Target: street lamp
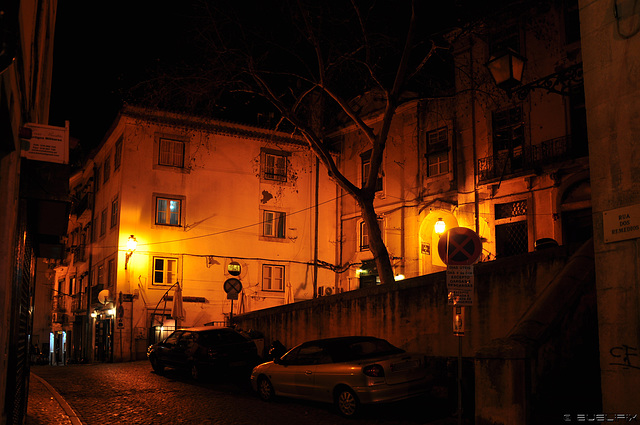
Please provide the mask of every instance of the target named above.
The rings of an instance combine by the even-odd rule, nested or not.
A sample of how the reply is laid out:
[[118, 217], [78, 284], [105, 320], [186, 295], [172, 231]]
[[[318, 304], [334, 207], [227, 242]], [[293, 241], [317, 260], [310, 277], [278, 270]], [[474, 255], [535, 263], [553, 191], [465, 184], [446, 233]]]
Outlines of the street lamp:
[[134, 235], [130, 235], [130, 236], [127, 242], [127, 251], [125, 259], [125, 270], [127, 270], [128, 261], [136, 249], [137, 247], [137, 241]]
[[438, 218], [434, 226], [434, 231], [435, 229], [436, 234], [441, 235], [445, 232], [446, 228], [446, 225], [442, 218]]
[[546, 90], [547, 92], [559, 94], [565, 96], [569, 94], [569, 88], [571, 83], [580, 84], [583, 82], [583, 72], [582, 63], [575, 64], [539, 79], [525, 85], [521, 85], [524, 66], [526, 59], [509, 48], [499, 54], [493, 55], [486, 64], [497, 86], [506, 91], [510, 98], [514, 93], [519, 100], [524, 100], [532, 90], [538, 88]]

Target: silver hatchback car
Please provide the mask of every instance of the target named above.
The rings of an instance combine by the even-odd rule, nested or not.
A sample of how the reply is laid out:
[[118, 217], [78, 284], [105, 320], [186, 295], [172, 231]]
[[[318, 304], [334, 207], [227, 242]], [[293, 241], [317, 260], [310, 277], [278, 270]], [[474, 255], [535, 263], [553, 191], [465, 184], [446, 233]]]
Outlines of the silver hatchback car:
[[361, 404], [397, 401], [424, 393], [429, 390], [430, 379], [425, 366], [424, 355], [406, 352], [383, 339], [373, 337], [353, 336], [314, 340], [303, 343], [295, 347], [278, 359], [256, 366], [251, 373], [251, 385], [262, 400], [269, 401], [275, 396], [282, 396], [334, 403], [342, 415], [352, 417], [357, 413]]

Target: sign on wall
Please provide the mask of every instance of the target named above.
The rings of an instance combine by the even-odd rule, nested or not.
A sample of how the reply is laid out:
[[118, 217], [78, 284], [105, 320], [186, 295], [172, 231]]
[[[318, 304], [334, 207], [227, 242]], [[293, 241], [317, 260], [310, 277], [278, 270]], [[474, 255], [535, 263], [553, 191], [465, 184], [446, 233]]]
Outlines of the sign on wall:
[[21, 152], [21, 156], [28, 159], [65, 164], [69, 164], [69, 128], [67, 123], [67, 127], [58, 127], [46, 125], [29, 123], [25, 124], [20, 132]]
[[602, 212], [603, 214], [603, 222], [604, 242], [608, 243], [637, 238], [640, 238], [640, 204], [639, 204]]

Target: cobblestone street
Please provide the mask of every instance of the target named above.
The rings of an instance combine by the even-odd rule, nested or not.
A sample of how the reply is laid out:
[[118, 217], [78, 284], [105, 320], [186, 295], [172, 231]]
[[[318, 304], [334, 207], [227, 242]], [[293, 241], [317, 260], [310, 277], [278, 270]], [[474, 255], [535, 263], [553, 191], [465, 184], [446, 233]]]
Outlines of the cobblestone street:
[[[359, 418], [354, 420], [343, 419], [330, 405], [289, 399], [279, 399], [272, 403], [261, 402], [251, 390], [247, 377], [227, 377], [213, 378], [203, 383], [195, 382], [182, 372], [169, 369], [162, 375], [155, 374], [146, 360], [127, 363], [114, 363], [85, 365], [49, 366], [32, 366], [31, 372], [54, 388], [75, 412], [79, 421], [84, 425], [115, 424], [272, 424], [319, 424], [375, 424], [398, 425], [437, 423], [442, 424], [456, 424], [455, 420], [445, 417], [441, 400], [426, 396], [420, 398], [388, 405], [368, 407]], [[39, 379], [32, 379], [32, 392], [44, 391]], [[46, 420], [30, 415], [27, 425], [47, 423]], [[38, 403], [30, 390], [29, 409], [36, 409]], [[42, 407], [54, 402], [53, 397], [39, 397]], [[51, 423], [71, 423], [58, 418], [51, 418]]]

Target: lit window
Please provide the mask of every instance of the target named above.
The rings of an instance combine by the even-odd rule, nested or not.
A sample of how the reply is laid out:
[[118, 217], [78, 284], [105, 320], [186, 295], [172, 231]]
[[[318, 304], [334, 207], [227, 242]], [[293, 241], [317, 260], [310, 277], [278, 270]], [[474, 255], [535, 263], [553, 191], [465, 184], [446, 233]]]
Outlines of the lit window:
[[164, 198], [158, 197], [156, 200], [156, 224], [175, 226], [180, 226], [181, 222], [181, 200], [177, 199]]
[[264, 178], [268, 180], [274, 180], [283, 182], [287, 181], [287, 174], [286, 157], [283, 155], [274, 154], [270, 153], [264, 153], [263, 172]]
[[170, 285], [175, 283], [177, 278], [178, 258], [166, 258], [154, 257], [153, 262], [153, 284], [160, 285]]
[[166, 139], [159, 139], [159, 149], [158, 164], [161, 165], [184, 168], [185, 143], [181, 141]]
[[286, 216], [284, 212], [270, 211], [263, 211], [263, 236], [278, 238], [285, 238], [285, 234]]
[[284, 266], [270, 265], [265, 264], [263, 267], [263, 278], [262, 289], [266, 291], [284, 291]]

